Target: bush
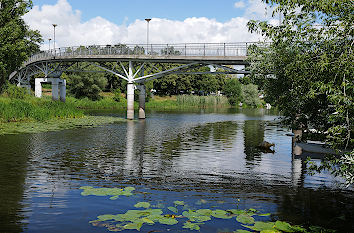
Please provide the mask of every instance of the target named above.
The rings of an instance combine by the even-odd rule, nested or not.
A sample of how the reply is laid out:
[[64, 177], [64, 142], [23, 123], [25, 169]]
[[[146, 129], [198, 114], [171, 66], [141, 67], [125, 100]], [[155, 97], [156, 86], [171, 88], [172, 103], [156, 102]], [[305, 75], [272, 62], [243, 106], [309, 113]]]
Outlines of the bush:
[[75, 96], [77, 98], [82, 98], [86, 97], [92, 100], [96, 100], [100, 99], [100, 93], [107, 83], [107, 79], [102, 75], [98, 74], [84, 73], [86, 74], [74, 75], [70, 75], [69, 78], [69, 92]]
[[234, 78], [227, 81], [224, 87], [224, 92], [225, 94], [228, 98], [228, 100], [231, 105], [235, 105], [239, 103], [242, 99], [242, 93], [241, 84], [237, 78]]
[[242, 90], [243, 100], [246, 105], [252, 107], [257, 107], [261, 106], [261, 100], [259, 99], [258, 92], [258, 86], [253, 84], [247, 84], [249, 85], [244, 85], [242, 86]]
[[121, 102], [122, 98], [121, 91], [119, 88], [117, 90], [116, 88], [113, 92], [114, 95], [113, 99], [117, 102]]
[[29, 96], [28, 90], [26, 88], [15, 86], [17, 85], [8, 84], [8, 85], [5, 90], [5, 94], [10, 98], [17, 99], [24, 99]]

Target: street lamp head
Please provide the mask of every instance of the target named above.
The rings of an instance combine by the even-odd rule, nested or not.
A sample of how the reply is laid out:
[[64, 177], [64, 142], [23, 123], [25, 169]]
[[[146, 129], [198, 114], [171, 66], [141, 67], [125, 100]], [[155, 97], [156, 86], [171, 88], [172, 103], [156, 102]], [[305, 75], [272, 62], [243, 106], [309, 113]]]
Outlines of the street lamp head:
[[148, 22], [152, 21], [151, 20], [151, 18], [146, 18], [145, 20]]
[[56, 28], [57, 24], [52, 24], [54, 28], [55, 26]]

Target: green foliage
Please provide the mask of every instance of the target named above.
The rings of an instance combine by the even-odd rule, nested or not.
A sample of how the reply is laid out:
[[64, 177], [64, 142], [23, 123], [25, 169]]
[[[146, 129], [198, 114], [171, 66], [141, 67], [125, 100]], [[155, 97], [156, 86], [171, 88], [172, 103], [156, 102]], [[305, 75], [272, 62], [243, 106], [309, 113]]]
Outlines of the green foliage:
[[32, 1], [24, 0], [13, 0], [11, 1], [1, 1], [0, 18], [0, 92], [3, 88], [6, 81], [11, 73], [21, 66], [22, 63], [32, 54], [39, 51], [39, 45], [42, 40], [39, 31], [30, 30], [23, 20], [22, 16], [29, 11], [32, 6]]
[[241, 84], [237, 78], [233, 78], [226, 81], [224, 88], [224, 92], [227, 97], [229, 102], [231, 105], [235, 105], [239, 103], [242, 99], [242, 93]]
[[114, 96], [113, 99], [117, 102], [121, 102], [123, 98], [122, 99], [121, 90], [119, 89], [115, 89], [113, 92]]
[[22, 87], [19, 87], [15, 85], [8, 84], [5, 90], [5, 94], [10, 98], [19, 99], [25, 99], [26, 97], [29, 98], [30, 96], [27, 89]]
[[261, 102], [258, 95], [259, 93], [257, 85], [252, 84], [242, 85], [242, 91], [243, 101], [247, 106], [254, 107], [260, 107], [262, 103]]
[[[354, 95], [353, 62], [354, 58], [353, 49], [354, 28], [353, 5], [352, 0], [312, 0], [304, 1], [292, 0], [288, 1], [276, 0], [266, 0], [266, 2], [277, 6], [277, 11], [283, 15], [284, 19], [282, 25], [273, 25], [267, 22], [251, 21], [247, 24], [251, 32], [259, 32], [272, 42], [269, 46], [256, 46], [249, 49], [252, 76], [253, 80], [260, 83], [265, 90], [268, 98], [278, 106], [284, 116], [284, 122], [294, 129], [302, 129], [315, 128], [318, 132], [327, 132], [327, 141], [335, 148], [340, 150], [345, 149], [354, 150], [354, 129], [353, 125], [354, 115], [353, 99]], [[334, 158], [329, 161], [335, 166], [328, 166], [326, 160], [324, 165], [316, 168], [330, 167], [333, 173], [344, 177], [351, 183], [354, 179], [341, 169], [337, 170], [338, 166], [343, 168]]]
[[150, 207], [150, 203], [146, 202], [138, 202], [138, 203], [134, 205], [134, 207], [139, 208], [146, 208], [146, 209]]
[[82, 117], [83, 113], [81, 110], [77, 109], [75, 105], [68, 103], [63, 103], [59, 101], [53, 101], [50, 99], [43, 98], [43, 99], [34, 98], [29, 96], [28, 98], [24, 99], [0, 98], [0, 122], [7, 122], [28, 121], [32, 120], [37, 121], [45, 121], [50, 119], [59, 118], [69, 118]]
[[75, 98], [82, 98], [86, 97], [92, 100], [96, 100], [100, 99], [100, 93], [105, 87], [107, 83], [107, 80], [102, 73], [81, 73], [78, 75], [69, 75], [68, 83], [69, 91], [69, 92], [75, 96]]

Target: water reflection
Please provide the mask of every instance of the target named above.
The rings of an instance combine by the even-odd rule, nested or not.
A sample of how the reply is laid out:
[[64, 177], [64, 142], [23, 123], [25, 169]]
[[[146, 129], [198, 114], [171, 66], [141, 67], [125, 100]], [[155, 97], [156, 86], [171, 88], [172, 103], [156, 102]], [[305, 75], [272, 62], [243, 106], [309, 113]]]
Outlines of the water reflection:
[[[344, 191], [338, 188], [327, 173], [312, 177], [307, 176], [303, 159], [292, 155], [291, 138], [284, 135], [286, 131], [268, 122], [275, 118], [262, 112], [257, 113], [227, 114], [160, 114], [156, 113], [146, 120], [128, 122], [87, 129], [79, 129], [37, 134], [12, 136], [12, 140], [2, 140], [0, 156], [7, 159], [0, 161], [2, 180], [6, 184], [1, 187], [4, 201], [11, 203], [8, 207], [1, 201], [1, 212], [5, 217], [1, 221], [0, 229], [11, 226], [14, 232], [21, 232], [22, 226], [18, 223], [25, 216], [29, 225], [28, 231], [45, 232], [54, 232], [62, 224], [78, 226], [76, 231], [87, 232], [93, 231], [86, 223], [97, 216], [97, 209], [102, 214], [117, 211], [117, 206], [112, 206], [110, 200], [92, 203], [81, 197], [78, 188], [85, 185], [91, 185], [97, 187], [119, 187], [127, 185], [150, 192], [167, 193], [165, 198], [175, 198], [179, 195], [194, 203], [201, 199], [218, 199], [229, 202], [225, 208], [234, 207], [235, 199], [241, 199], [240, 208], [254, 208], [272, 212], [281, 219], [298, 224], [315, 222], [322, 226], [331, 221], [346, 229], [352, 226], [350, 220], [353, 216], [352, 207], [353, 200], [352, 191]], [[255, 147], [264, 140], [277, 143], [275, 154], [263, 153]], [[132, 203], [119, 203], [119, 209], [124, 207], [131, 208]], [[5, 173], [7, 167], [11, 167], [16, 173]], [[6, 213], [11, 207], [14, 214], [6, 217]], [[16, 157], [12, 156], [12, 147], [19, 153]], [[12, 192], [15, 196], [5, 196]], [[27, 208], [23, 208], [21, 203], [25, 203]], [[336, 215], [330, 217], [331, 212]]]

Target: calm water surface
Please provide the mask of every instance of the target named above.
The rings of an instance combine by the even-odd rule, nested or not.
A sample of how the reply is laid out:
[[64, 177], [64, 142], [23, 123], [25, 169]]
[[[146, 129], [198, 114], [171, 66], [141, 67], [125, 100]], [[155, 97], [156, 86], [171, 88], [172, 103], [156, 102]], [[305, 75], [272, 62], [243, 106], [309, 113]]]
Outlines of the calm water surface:
[[[265, 221], [285, 220], [293, 224], [318, 225], [336, 229], [340, 232], [353, 232], [353, 189], [346, 189], [341, 180], [333, 178], [326, 172], [312, 176], [307, 175], [303, 159], [292, 156], [291, 137], [287, 136], [288, 130], [279, 126], [275, 120], [277, 116], [263, 110], [248, 110], [240, 112], [235, 111], [214, 113], [168, 113], [150, 112], [146, 121], [132, 121], [93, 128], [68, 130], [44, 133], [0, 136], [0, 232], [109, 232], [105, 227], [92, 226], [89, 221], [96, 219], [98, 215], [124, 213], [133, 207], [136, 202], [145, 201], [163, 207], [173, 206], [173, 202], [177, 200], [184, 201], [191, 209], [208, 208], [212, 209], [253, 208], [263, 213], [271, 213], [271, 216], [255, 219]], [[96, 188], [122, 188], [132, 186], [136, 189], [134, 196], [111, 200], [107, 197], [91, 196], [81, 196], [81, 186], [92, 186]], [[214, 219], [201, 226], [201, 232], [228, 232], [244, 228], [234, 220]], [[180, 223], [173, 226], [156, 224], [152, 226], [144, 225], [140, 232], [190, 232]], [[276, 143], [275, 153], [263, 153], [255, 147], [264, 140]], [[109, 115], [123, 116], [120, 112]]]

